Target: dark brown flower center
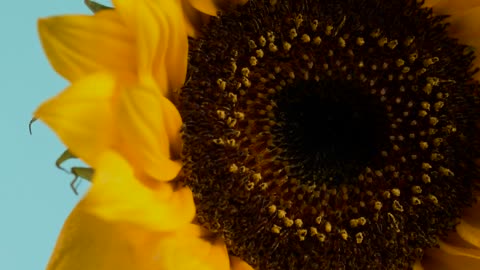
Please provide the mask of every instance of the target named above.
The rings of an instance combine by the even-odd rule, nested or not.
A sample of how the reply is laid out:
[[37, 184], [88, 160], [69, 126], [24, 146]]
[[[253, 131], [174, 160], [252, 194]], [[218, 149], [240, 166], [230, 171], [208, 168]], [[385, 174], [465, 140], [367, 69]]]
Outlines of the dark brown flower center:
[[[387, 141], [382, 133], [387, 128], [388, 118], [385, 110], [380, 101], [371, 98], [369, 93], [365, 93], [360, 85], [357, 86], [350, 82], [325, 78], [319, 82], [300, 80], [271, 98], [277, 101], [277, 106], [272, 112], [276, 113], [272, 118], [277, 124], [272, 127], [274, 145], [285, 148], [285, 155], [276, 157], [277, 159], [296, 164], [303, 171], [298, 171], [296, 176], [301, 179], [308, 180], [318, 183], [324, 183], [330, 179], [339, 183], [351, 183], [357, 179], [358, 171], [367, 166], [370, 160], [381, 151]], [[294, 169], [289, 175], [294, 177]]]
[[480, 112], [477, 83], [472, 78], [472, 51], [447, 36], [443, 19], [414, 1], [328, 0], [272, 1], [251, 0], [245, 6], [223, 13], [204, 29], [203, 37], [191, 41], [188, 80], [181, 92], [178, 105], [184, 121], [184, 181], [194, 192], [199, 223], [225, 238], [230, 252], [259, 269], [402, 269], [411, 267], [414, 261], [421, 258], [425, 249], [437, 245], [437, 239], [453, 229], [463, 209], [474, 201], [472, 193], [478, 174], [474, 162], [479, 153], [478, 124]]

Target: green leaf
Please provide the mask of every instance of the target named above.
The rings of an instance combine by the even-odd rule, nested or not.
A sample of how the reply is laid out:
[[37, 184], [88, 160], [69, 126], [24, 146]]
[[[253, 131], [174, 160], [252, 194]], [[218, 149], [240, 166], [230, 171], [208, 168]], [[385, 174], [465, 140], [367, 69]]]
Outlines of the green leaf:
[[84, 0], [84, 1], [86, 5], [91, 11], [95, 13], [102, 10], [108, 9], [112, 9], [112, 7], [109, 7], [93, 1], [88, 0]]

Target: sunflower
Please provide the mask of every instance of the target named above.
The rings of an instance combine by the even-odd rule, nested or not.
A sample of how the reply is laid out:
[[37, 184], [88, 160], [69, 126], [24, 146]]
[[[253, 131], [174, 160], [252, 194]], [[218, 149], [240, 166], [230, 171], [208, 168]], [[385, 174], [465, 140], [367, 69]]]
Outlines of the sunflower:
[[234, 8], [231, 1], [143, 1], [114, 1], [114, 9], [101, 10], [92, 16], [64, 16], [44, 19], [39, 22], [40, 34], [46, 53], [54, 68], [73, 84], [64, 91], [40, 106], [35, 115], [53, 129], [74, 155], [82, 159], [95, 171], [91, 188], [66, 221], [48, 269], [445, 269], [453, 268], [476, 269], [480, 267], [480, 224], [477, 205], [480, 101], [475, 47], [479, 46], [475, 18], [480, 1], [389, 1], [363, 0], [328, 1], [252, 0]]

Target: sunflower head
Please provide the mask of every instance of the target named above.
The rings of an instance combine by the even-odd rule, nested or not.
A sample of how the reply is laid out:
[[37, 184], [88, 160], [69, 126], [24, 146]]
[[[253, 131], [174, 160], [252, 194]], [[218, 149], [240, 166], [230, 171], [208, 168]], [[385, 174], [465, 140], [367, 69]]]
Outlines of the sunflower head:
[[406, 268], [422, 257], [425, 249], [436, 246], [439, 239], [453, 229], [464, 208], [474, 202], [473, 190], [478, 176], [475, 160], [480, 150], [477, 136], [479, 115], [478, 83], [474, 80], [473, 51], [447, 35], [445, 17], [434, 15], [418, 1], [251, 1], [239, 9], [223, 13], [204, 28], [202, 37], [191, 41], [188, 79], [180, 94], [179, 109], [184, 121], [183, 136], [184, 142], [183, 159], [186, 185], [192, 188], [196, 202], [198, 223], [224, 236], [230, 251], [260, 269], [325, 269], [380, 268], [386, 265], [398, 269]]
[[[45, 51], [54, 69], [72, 83], [62, 93], [41, 105], [34, 115], [55, 130], [68, 149], [57, 161], [58, 167], [66, 159], [77, 157], [86, 162], [90, 168], [72, 168], [72, 174], [91, 179], [93, 185], [67, 220], [47, 269], [267, 269], [416, 269], [421, 258], [430, 266], [432, 254], [446, 252], [458, 257], [479, 258], [477, 207], [463, 211], [474, 203], [478, 190], [480, 106], [476, 51], [456, 39], [469, 36], [465, 28], [478, 33], [471, 17], [478, 8], [477, 1], [430, 0], [440, 14], [457, 5], [453, 18], [435, 15], [422, 1], [408, 0], [381, 1], [375, 0], [266, 0], [198, 1], [114, 0], [111, 8], [86, 0], [86, 4], [96, 13], [92, 16], [61, 16], [39, 20], [39, 31]], [[438, 257], [434, 263], [445, 262], [449, 265], [448, 257]], [[478, 38], [467, 40], [478, 46]]]

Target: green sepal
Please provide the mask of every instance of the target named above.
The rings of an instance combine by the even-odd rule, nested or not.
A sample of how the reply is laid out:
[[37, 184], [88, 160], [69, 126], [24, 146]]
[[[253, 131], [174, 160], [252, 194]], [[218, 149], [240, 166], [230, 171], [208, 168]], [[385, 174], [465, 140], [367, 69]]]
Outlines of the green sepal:
[[77, 196], [78, 194], [77, 190], [78, 186], [79, 180], [82, 179], [89, 181], [92, 179], [94, 171], [92, 168], [86, 167], [73, 167], [68, 170], [63, 167], [62, 168], [62, 164], [68, 160], [78, 158], [74, 155], [67, 149], [61, 155], [56, 161], [55, 163], [56, 167], [66, 172], [74, 175], [74, 176], [73, 180], [69, 183], [73, 191]]
[[68, 170], [67, 170], [61, 166], [64, 162], [70, 159], [73, 159], [77, 157], [75, 156], [68, 150], [68, 149], [64, 151], [59, 158], [58, 157], [55, 163], [56, 167], [66, 172], [68, 172]]
[[89, 181], [90, 183], [94, 173], [94, 168], [84, 167], [72, 167], [70, 172], [74, 175], [74, 179], [71, 181], [70, 185], [73, 191], [77, 196], [78, 194], [77, 190], [78, 186], [77, 184], [78, 180], [83, 179]]
[[32, 134], [32, 124], [39, 119], [36, 118], [32, 118], [29, 123], [29, 132], [31, 136]]
[[98, 12], [102, 10], [108, 9], [112, 9], [112, 7], [109, 7], [93, 1], [89, 0], [84, 0], [85, 5], [94, 13]]

